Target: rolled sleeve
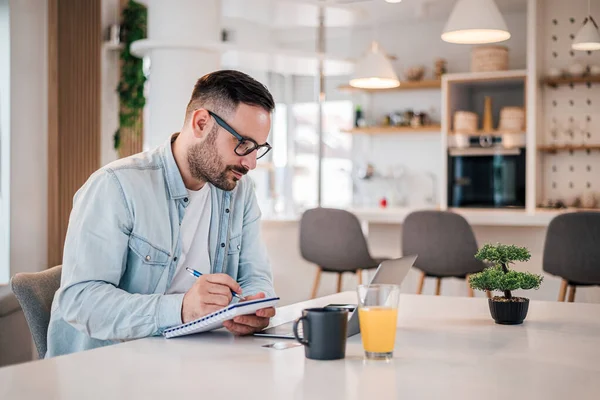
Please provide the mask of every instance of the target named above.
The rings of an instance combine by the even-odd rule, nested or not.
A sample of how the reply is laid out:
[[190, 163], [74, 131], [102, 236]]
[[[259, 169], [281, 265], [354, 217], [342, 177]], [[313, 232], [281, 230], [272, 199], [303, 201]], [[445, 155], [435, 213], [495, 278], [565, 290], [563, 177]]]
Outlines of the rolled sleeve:
[[182, 324], [181, 312], [183, 300], [185, 293], [178, 294], [164, 295], [159, 299], [158, 307], [157, 322], [156, 322], [159, 332], [161, 332], [170, 327]]

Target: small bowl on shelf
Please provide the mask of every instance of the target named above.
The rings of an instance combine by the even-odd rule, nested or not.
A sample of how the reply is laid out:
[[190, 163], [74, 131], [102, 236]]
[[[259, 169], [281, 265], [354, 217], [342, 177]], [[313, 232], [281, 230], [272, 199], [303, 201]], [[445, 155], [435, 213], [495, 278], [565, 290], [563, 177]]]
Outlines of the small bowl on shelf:
[[424, 76], [425, 68], [424, 66], [415, 66], [408, 68], [404, 71], [404, 75], [407, 81], [418, 81], [422, 80]]
[[569, 75], [572, 77], [580, 77], [584, 75], [586, 71], [586, 69], [582, 64], [576, 63], [571, 65], [568, 68]]
[[563, 72], [562, 70], [558, 68], [552, 67], [553, 68], [549, 68], [547, 72], [547, 77], [554, 79], [560, 78], [563, 76]]

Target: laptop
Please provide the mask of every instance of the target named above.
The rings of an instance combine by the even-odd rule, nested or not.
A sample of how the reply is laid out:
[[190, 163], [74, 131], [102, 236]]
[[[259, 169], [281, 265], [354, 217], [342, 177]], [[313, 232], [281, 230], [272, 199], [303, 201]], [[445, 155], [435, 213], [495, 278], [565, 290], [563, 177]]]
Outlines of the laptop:
[[[401, 285], [418, 256], [414, 255], [391, 260], [383, 261], [378, 267], [372, 279], [369, 284], [392, 284]], [[294, 321], [289, 321], [275, 326], [269, 327], [264, 330], [253, 334], [256, 336], [287, 339], [294, 339], [293, 326]], [[360, 328], [358, 318], [358, 312], [355, 305], [339, 305], [329, 305], [329, 307], [342, 308], [347, 308], [349, 311], [349, 317], [347, 333], [348, 338], [360, 332]]]

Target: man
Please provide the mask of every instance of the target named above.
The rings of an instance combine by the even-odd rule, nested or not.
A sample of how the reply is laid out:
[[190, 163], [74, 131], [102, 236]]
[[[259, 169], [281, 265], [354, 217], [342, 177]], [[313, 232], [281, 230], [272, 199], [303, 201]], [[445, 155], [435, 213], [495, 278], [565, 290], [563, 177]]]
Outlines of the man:
[[[233, 291], [249, 300], [274, 295], [270, 266], [260, 235], [260, 213], [252, 184], [244, 175], [256, 167], [256, 160], [271, 149], [266, 142], [270, 128], [274, 99], [264, 86], [241, 72], [225, 70], [204, 75], [196, 84], [187, 107], [183, 129], [158, 148], [111, 163], [93, 174], [75, 196], [65, 243], [61, 286], [55, 295], [48, 333], [48, 357], [84, 350], [132, 339], [161, 334], [166, 328], [195, 319], [229, 305]], [[275, 312], [273, 308], [258, 310], [255, 315], [239, 316], [223, 325], [236, 335], [250, 334], [265, 327]], [[204, 274], [197, 278], [187, 272], [186, 266]]]

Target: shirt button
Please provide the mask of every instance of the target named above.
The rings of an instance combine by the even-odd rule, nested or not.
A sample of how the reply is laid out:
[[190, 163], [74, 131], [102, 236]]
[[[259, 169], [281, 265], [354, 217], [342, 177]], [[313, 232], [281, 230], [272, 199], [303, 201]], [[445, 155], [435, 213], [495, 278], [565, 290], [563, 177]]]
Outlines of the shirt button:
[[221, 247], [224, 248], [225, 247], [225, 243], [221, 243]]
[[175, 263], [178, 259], [178, 258], [176, 255], [173, 260]]
[[146, 261], [150, 261], [151, 259], [151, 258], [148, 254], [145, 258]]
[[227, 213], [231, 212], [230, 211], [228, 207], [225, 211]]
[[188, 198], [186, 196], [183, 200], [185, 200], [183, 201], [187, 203], [188, 202]]
[[241, 247], [240, 245], [237, 245], [237, 246], [238, 251]]

